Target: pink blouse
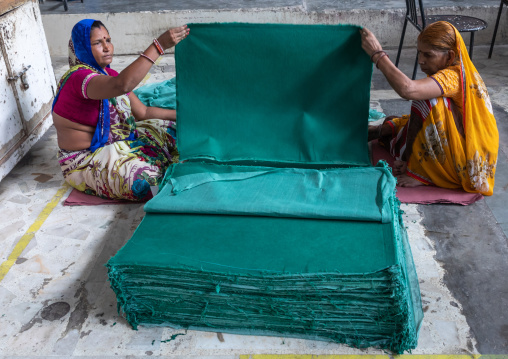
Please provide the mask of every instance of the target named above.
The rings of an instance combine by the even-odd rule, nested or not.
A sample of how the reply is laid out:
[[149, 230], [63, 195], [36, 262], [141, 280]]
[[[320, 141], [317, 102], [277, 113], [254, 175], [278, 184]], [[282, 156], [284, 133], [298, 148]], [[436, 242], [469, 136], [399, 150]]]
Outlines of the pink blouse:
[[[85, 69], [79, 69], [71, 75], [61, 90], [57, 101], [54, 107], [53, 112], [70, 121], [94, 127], [96, 127], [98, 122], [101, 100], [89, 99], [86, 94], [88, 83], [94, 77], [99, 75], [91, 70]], [[106, 67], [105, 71], [111, 76], [116, 76], [119, 74], [116, 71]]]

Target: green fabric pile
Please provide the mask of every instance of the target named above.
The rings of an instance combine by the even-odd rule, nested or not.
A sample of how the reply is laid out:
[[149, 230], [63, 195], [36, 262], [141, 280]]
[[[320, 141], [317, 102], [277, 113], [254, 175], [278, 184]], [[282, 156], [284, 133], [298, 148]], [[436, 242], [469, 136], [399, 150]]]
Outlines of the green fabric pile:
[[176, 109], [176, 78], [172, 78], [158, 83], [154, 83], [142, 86], [133, 91], [140, 100], [147, 106], [164, 108], [169, 109]]
[[375, 346], [399, 353], [416, 347], [421, 320], [423, 315], [417, 277], [395, 193], [395, 180], [386, 164], [370, 167], [366, 138], [372, 65], [360, 46], [359, 28], [355, 26], [324, 26], [237, 24], [191, 24], [191, 35], [176, 47], [177, 74], [178, 140], [181, 163], [174, 164], [167, 172], [158, 194], [145, 205], [146, 216], [130, 240], [107, 264], [111, 285], [117, 296], [119, 309], [134, 328], [141, 324], [245, 334], [273, 335], [335, 341], [357, 347]]

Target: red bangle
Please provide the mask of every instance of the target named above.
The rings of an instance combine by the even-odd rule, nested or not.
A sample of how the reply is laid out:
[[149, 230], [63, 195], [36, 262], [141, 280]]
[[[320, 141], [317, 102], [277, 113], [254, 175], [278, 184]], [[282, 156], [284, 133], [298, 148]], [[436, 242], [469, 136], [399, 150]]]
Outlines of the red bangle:
[[153, 42], [157, 49], [160, 55], [166, 54], [165, 53], [163, 49], [158, 40], [154, 38]]
[[376, 61], [375, 65], [377, 66], [375, 67], [379, 69], [378, 64], [381, 58], [384, 58], [382, 57], [387, 56], [389, 59], [389, 55], [385, 52], [383, 52], [378, 58]]

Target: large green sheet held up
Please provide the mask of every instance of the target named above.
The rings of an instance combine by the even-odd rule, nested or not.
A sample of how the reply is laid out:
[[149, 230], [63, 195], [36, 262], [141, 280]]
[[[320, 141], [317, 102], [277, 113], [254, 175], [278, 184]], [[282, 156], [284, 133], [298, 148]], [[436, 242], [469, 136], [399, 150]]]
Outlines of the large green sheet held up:
[[176, 46], [178, 129], [178, 147], [181, 159], [206, 158], [222, 161], [251, 161], [316, 163], [358, 165], [370, 165], [367, 144], [367, 119], [369, 115], [370, 82], [372, 71], [370, 60], [359, 45], [360, 41], [359, 27], [348, 25], [327, 26], [323, 25], [241, 24], [192, 24], [189, 36]]

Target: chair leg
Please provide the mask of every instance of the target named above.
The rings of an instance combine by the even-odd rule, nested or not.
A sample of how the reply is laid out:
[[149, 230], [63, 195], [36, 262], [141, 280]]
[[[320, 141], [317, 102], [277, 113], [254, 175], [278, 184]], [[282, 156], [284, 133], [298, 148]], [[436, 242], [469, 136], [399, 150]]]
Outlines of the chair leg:
[[493, 51], [493, 47], [495, 42], [497, 32], [500, 19], [502, 11], [503, 5], [503, 0], [501, 0], [501, 4], [500, 5], [496, 22], [492, 39], [488, 57], [490, 60]]
[[415, 80], [417, 71], [418, 61], [418, 51], [416, 57], [415, 61], [413, 73], [412, 78], [412, 80]]
[[473, 52], [474, 38], [474, 31], [470, 33], [471, 35], [470, 34], [470, 39], [469, 56], [472, 61], [473, 56]]
[[399, 59], [400, 61], [400, 56], [403, 44], [405, 33], [408, 21], [407, 16], [406, 16], [402, 31], [401, 37], [400, 41], [397, 55], [396, 59], [395, 66], [398, 67]]

